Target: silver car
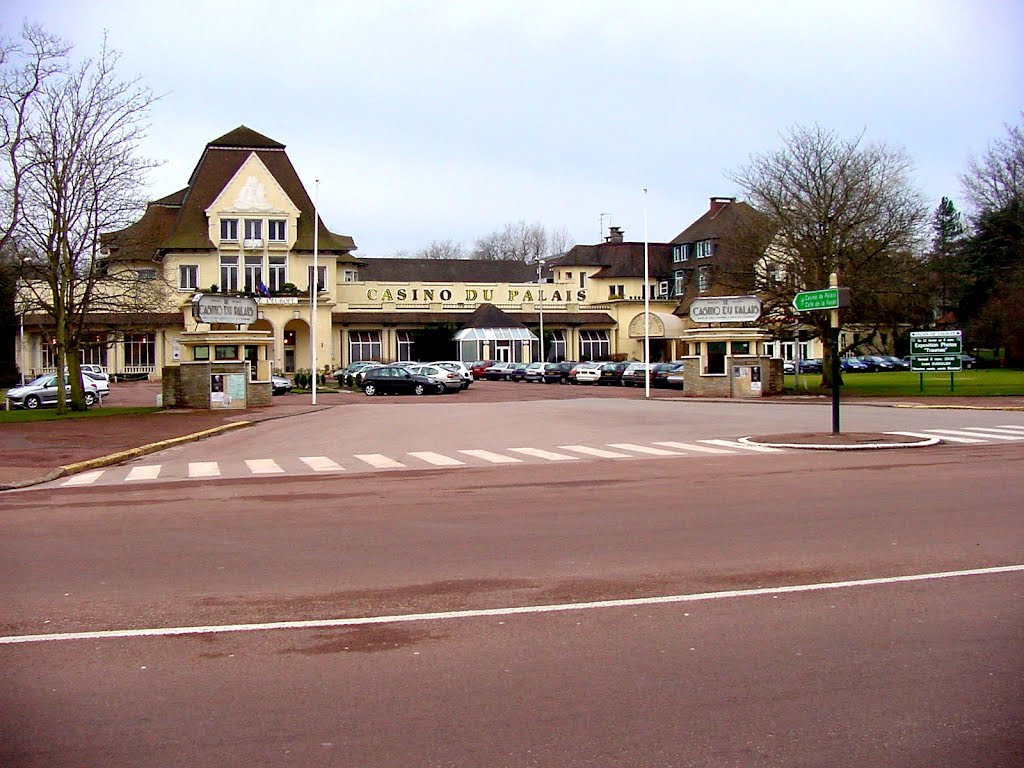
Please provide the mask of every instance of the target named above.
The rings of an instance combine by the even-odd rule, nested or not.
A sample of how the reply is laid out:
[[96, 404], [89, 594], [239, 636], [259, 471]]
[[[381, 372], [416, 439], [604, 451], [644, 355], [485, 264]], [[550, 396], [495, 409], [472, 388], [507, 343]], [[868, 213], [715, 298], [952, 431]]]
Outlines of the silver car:
[[[45, 406], [53, 406], [57, 404], [58, 398], [57, 374], [45, 374], [22, 386], [13, 388], [7, 391], [6, 398], [12, 407], [23, 408], [33, 410]], [[86, 406], [90, 407], [102, 402], [102, 395], [94, 381], [87, 376], [83, 376], [83, 387]], [[70, 383], [65, 383], [65, 390], [70, 396], [71, 387]]]

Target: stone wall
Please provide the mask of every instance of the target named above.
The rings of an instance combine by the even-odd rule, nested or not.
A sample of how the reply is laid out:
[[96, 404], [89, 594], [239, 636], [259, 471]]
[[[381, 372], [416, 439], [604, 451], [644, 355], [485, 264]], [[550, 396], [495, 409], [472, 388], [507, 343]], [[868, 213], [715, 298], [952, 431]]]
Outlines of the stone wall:
[[[210, 388], [210, 377], [214, 374], [246, 374], [246, 367], [244, 363], [236, 362], [199, 362], [164, 367], [162, 375], [162, 387], [163, 407], [168, 408], [186, 408], [211, 409]], [[247, 381], [246, 392], [246, 407], [266, 407], [271, 405], [272, 387], [271, 382], [257, 382]]]

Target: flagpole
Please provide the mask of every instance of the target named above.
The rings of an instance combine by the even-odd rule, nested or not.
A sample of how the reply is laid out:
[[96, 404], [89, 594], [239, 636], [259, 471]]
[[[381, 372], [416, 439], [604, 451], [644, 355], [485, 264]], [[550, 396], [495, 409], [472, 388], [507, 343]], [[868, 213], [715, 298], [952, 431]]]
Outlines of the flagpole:
[[311, 405], [317, 405], [317, 382], [318, 378], [317, 357], [318, 338], [317, 333], [318, 264], [318, 206], [320, 182], [318, 178], [315, 182], [314, 214], [313, 221], [314, 230], [313, 239], [313, 269], [310, 287], [311, 301], [310, 305], [311, 309], [311, 377], [312, 381], [311, 396]]
[[650, 399], [650, 310], [649, 255], [647, 199], [647, 188], [643, 187], [643, 193], [644, 197], [643, 214], [644, 238], [644, 353], [645, 375], [645, 398]]

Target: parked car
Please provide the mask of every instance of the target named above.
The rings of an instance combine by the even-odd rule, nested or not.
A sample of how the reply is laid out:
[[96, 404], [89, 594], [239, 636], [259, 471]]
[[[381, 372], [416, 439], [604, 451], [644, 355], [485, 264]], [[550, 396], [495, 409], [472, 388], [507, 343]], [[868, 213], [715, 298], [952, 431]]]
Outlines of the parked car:
[[479, 360], [470, 364], [469, 366], [474, 379], [479, 379], [484, 378], [486, 369], [498, 361], [492, 360]]
[[852, 373], [867, 372], [869, 369], [867, 365], [855, 357], [842, 357], [840, 360], [840, 367], [842, 372]]
[[273, 374], [271, 377], [272, 389], [272, 395], [282, 395], [291, 391], [294, 385], [292, 380], [277, 374]]
[[109, 374], [104, 370], [102, 366], [95, 364], [81, 364], [79, 369], [83, 372], [88, 373], [96, 380], [102, 379], [109, 382]]
[[646, 364], [642, 362], [632, 362], [624, 369], [620, 383], [624, 386], [645, 386], [645, 377], [650, 375], [653, 364]]
[[602, 365], [600, 372], [600, 377], [597, 383], [600, 385], [621, 385], [622, 377], [623, 373], [629, 364], [626, 362], [609, 362]]
[[468, 389], [474, 380], [472, 372], [467, 364], [462, 361], [449, 361], [435, 361], [428, 364], [444, 367], [455, 371], [460, 374], [463, 382], [463, 389]]
[[509, 375], [509, 380], [511, 381], [520, 382], [525, 380], [525, 375], [529, 364], [524, 362], [516, 363]]
[[528, 365], [524, 372], [524, 380], [528, 382], [536, 382], [543, 381], [543, 376], [544, 368], [546, 364], [542, 362], [533, 362]]
[[974, 369], [977, 365], [977, 358], [969, 354], [960, 354], [962, 368], [967, 369]]
[[856, 358], [866, 365], [871, 372], [886, 371], [894, 370], [894, 364], [879, 355], [863, 355]]
[[669, 379], [669, 375], [683, 367], [681, 363], [659, 363], [654, 365], [651, 375], [651, 386], [661, 388], [667, 388], [670, 386]]
[[[58, 401], [58, 393], [57, 374], [46, 374], [31, 381], [22, 386], [12, 388], [7, 391], [6, 398], [12, 407], [34, 410], [46, 406], [55, 406]], [[83, 376], [84, 399], [87, 408], [102, 403], [102, 396], [95, 382], [87, 376]], [[65, 383], [65, 391], [70, 397], [71, 387], [70, 383]]]
[[367, 396], [375, 396], [379, 394], [409, 394], [422, 395], [439, 392], [438, 385], [426, 376], [414, 373], [402, 366], [396, 365], [383, 365], [378, 367], [366, 370], [363, 376], [361, 387]]
[[513, 371], [516, 363], [510, 362], [496, 362], [485, 370], [484, 374], [485, 378], [492, 381], [505, 380], [510, 380], [512, 369]]
[[556, 363], [546, 363], [542, 375], [542, 380], [544, 384], [554, 383], [565, 384], [569, 383], [569, 373], [576, 363], [576, 361], [564, 361]]
[[[821, 373], [822, 369], [822, 361], [819, 359], [807, 358], [799, 360], [799, 367], [800, 373]], [[788, 374], [792, 374], [796, 372], [796, 362], [791, 360], [786, 360], [783, 365], [784, 373]]]
[[881, 355], [881, 357], [890, 362], [893, 366], [893, 370], [909, 370], [910, 367], [909, 360], [905, 362], [900, 358], [893, 355]]
[[667, 388], [684, 389], [684, 383], [683, 364], [679, 363], [680, 364], [673, 364], [676, 366], [666, 375], [666, 384]]
[[570, 382], [573, 384], [597, 384], [600, 379], [600, 373], [603, 362], [580, 362], [570, 370]]
[[375, 361], [357, 361], [334, 373], [340, 386], [352, 386], [359, 387], [361, 384], [363, 372], [371, 368], [380, 366], [382, 363]]
[[407, 370], [415, 374], [425, 376], [433, 381], [439, 393], [461, 391], [463, 387], [463, 380], [460, 374], [452, 369], [437, 365], [425, 365], [407, 366]]

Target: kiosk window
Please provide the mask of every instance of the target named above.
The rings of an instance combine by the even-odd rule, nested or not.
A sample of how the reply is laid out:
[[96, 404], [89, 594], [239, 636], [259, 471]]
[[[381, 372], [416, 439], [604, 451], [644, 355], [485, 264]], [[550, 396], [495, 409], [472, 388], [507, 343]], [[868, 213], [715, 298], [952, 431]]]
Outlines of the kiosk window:
[[707, 350], [707, 364], [706, 373], [711, 374], [725, 374], [725, 362], [727, 342], [707, 342], [706, 346]]
[[231, 345], [217, 345], [215, 348], [215, 360], [234, 360], [238, 359], [238, 350], [237, 346]]
[[735, 355], [746, 355], [750, 354], [750, 343], [745, 341], [741, 342], [735, 340], [732, 344], [732, 353]]
[[194, 359], [198, 361], [199, 360], [209, 360], [210, 354], [209, 346], [198, 346], [194, 347]]

